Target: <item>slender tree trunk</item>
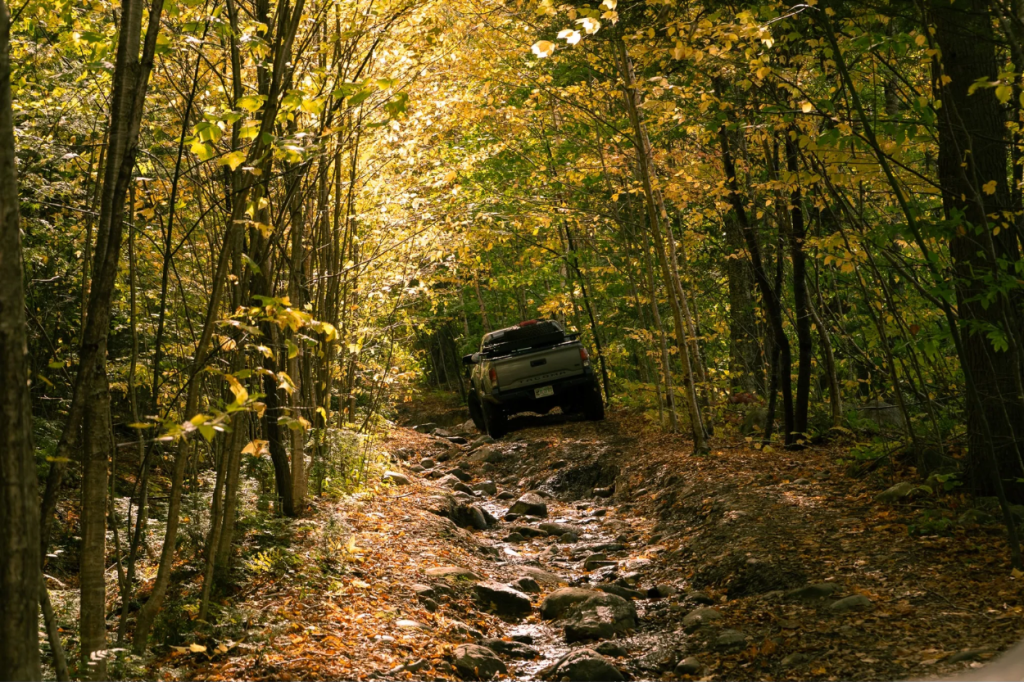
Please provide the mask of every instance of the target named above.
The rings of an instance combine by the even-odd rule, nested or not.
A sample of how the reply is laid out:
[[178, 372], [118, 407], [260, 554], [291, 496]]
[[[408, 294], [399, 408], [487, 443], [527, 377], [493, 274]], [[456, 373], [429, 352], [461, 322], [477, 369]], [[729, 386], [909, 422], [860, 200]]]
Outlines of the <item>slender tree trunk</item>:
[[807, 438], [809, 401], [811, 377], [812, 348], [810, 303], [807, 291], [806, 272], [806, 257], [803, 246], [806, 238], [806, 231], [802, 196], [797, 175], [799, 171], [798, 156], [799, 152], [795, 140], [789, 135], [785, 135], [785, 145], [788, 171], [792, 174], [790, 180], [794, 187], [790, 195], [791, 227], [789, 242], [792, 266], [792, 274], [798, 346], [798, 375], [794, 405], [793, 430], [803, 438]]

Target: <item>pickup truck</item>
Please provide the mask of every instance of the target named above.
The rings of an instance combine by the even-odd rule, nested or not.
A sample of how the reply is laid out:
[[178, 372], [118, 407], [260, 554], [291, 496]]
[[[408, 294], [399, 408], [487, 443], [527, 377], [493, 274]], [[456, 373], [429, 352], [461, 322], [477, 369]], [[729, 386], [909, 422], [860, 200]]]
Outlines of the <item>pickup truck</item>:
[[600, 388], [586, 349], [574, 333], [567, 333], [560, 323], [553, 320], [527, 320], [512, 327], [487, 333], [482, 339], [479, 351], [462, 357], [464, 365], [471, 367], [468, 405], [471, 417], [478, 429], [498, 439], [508, 431], [508, 416], [525, 411], [544, 414], [558, 406], [566, 414], [581, 412], [590, 420], [604, 419], [604, 406]]

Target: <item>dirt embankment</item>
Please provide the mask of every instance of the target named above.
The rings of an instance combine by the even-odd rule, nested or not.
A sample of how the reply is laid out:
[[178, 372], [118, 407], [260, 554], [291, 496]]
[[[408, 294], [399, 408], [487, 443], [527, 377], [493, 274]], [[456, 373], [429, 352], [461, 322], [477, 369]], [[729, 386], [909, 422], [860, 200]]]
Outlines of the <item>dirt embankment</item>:
[[921, 534], [919, 506], [949, 504], [951, 499], [887, 503], [874, 499], [894, 481], [879, 473], [867, 480], [848, 478], [837, 463], [838, 449], [812, 448], [797, 453], [763, 452], [738, 443], [695, 458], [682, 438], [646, 431], [640, 419], [618, 413], [602, 423], [532, 419], [497, 443], [467, 432], [465, 445], [399, 428], [386, 445], [397, 463], [380, 493], [321, 507], [295, 542], [308, 556], [319, 551], [316, 568], [302, 562], [264, 590], [253, 584], [247, 607], [257, 612], [241, 643], [192, 670], [199, 677], [465, 679], [504, 675], [520, 679], [893, 679], [942, 675], [979, 665], [1024, 636], [1020, 582], [1009, 575], [1004, 544], [998, 526], [944, 525], [941, 534]]

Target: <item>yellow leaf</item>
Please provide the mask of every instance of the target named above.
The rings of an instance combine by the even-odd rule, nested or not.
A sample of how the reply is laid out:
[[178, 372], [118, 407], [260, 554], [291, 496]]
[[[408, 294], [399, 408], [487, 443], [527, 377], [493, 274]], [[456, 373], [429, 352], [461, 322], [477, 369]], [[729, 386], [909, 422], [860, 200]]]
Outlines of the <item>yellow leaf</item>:
[[1019, 579], [1024, 578], [1024, 572], [1017, 568], [1013, 568], [1011, 572], [1011, 576], [1015, 579]]
[[803, 113], [811, 113], [814, 109], [813, 105], [809, 102], [804, 101], [801, 105], [801, 109]]
[[207, 651], [205, 646], [193, 643], [188, 646], [191, 652], [198, 653], [202, 653]]
[[1012, 86], [1004, 84], [996, 87], [995, 92], [997, 99], [1004, 104], [1008, 102], [1012, 94]]
[[926, 35], [925, 37], [923, 34], [919, 35], [915, 38], [915, 42], [917, 46], [923, 46], [926, 44], [927, 40]]
[[990, 195], [994, 195], [997, 187], [997, 180], [991, 180], [983, 185], [982, 189], [985, 194]]

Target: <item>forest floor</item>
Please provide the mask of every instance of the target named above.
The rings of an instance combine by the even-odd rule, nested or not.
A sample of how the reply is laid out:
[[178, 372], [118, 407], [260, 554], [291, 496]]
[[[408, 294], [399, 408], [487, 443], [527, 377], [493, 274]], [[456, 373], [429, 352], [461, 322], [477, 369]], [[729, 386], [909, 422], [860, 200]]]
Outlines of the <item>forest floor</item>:
[[[338, 501], [316, 503], [308, 518], [293, 523], [289, 563], [251, 574], [233, 598], [234, 640], [212, 638], [165, 653], [150, 670], [156, 677], [215, 679], [476, 679], [495, 669], [517, 679], [781, 679], [804, 680], [930, 678], [978, 666], [1024, 637], [1023, 579], [1011, 576], [1002, 529], [974, 511], [978, 525], [938, 521], [961, 516], [974, 502], [956, 491], [887, 503], [875, 499], [895, 482], [912, 478], [913, 471], [886, 466], [852, 477], [842, 445], [813, 446], [797, 452], [757, 450], [745, 441], [722, 443], [707, 456], [694, 456], [686, 440], [650, 429], [641, 417], [619, 411], [598, 424], [555, 416], [516, 419], [520, 427], [496, 443], [469, 433], [467, 445], [397, 427], [385, 442], [401, 482]], [[533, 515], [501, 518], [527, 490], [539, 494], [526, 500]]]

